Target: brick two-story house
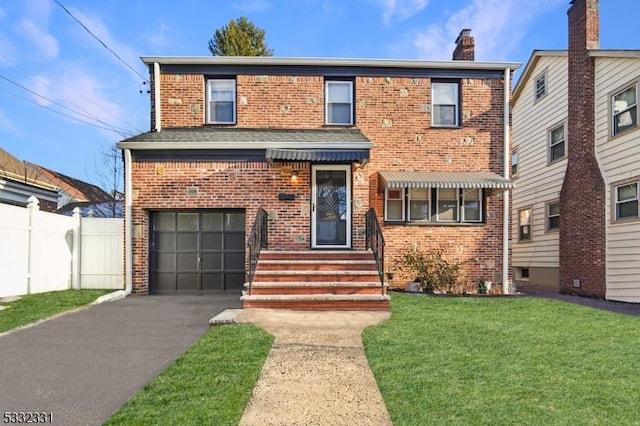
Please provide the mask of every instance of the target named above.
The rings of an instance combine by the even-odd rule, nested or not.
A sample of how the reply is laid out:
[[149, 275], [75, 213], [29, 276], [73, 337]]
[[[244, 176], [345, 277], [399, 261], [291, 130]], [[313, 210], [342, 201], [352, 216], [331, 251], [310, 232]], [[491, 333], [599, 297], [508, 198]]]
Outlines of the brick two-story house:
[[[509, 177], [509, 108], [511, 73], [519, 64], [473, 61], [473, 39], [466, 29], [459, 35], [453, 61], [247, 57], [143, 57], [151, 76], [151, 131], [120, 142], [126, 162], [128, 281], [135, 293], [242, 289], [248, 275], [254, 278], [252, 254], [256, 227], [264, 223], [268, 236], [262, 252], [286, 254], [304, 265], [310, 253], [354, 253], [367, 257], [367, 228], [365, 215], [376, 216], [385, 240], [384, 270], [393, 267], [404, 252], [418, 243], [421, 249], [440, 248], [447, 259], [465, 262], [463, 280], [471, 284], [480, 279], [507, 282], [507, 237]], [[313, 280], [311, 273], [281, 257], [267, 268], [298, 269], [296, 281]], [[357, 260], [335, 257], [329, 263], [355, 265]], [[324, 285], [323, 293], [342, 293]], [[397, 280], [413, 278], [399, 273]], [[263, 209], [269, 220], [261, 221]]]

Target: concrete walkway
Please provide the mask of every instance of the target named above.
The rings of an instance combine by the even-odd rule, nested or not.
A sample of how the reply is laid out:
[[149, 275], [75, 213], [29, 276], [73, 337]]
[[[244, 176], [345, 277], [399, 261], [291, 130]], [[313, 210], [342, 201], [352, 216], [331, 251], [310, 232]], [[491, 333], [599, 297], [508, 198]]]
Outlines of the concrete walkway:
[[54, 425], [99, 425], [107, 419], [169, 364], [177, 358], [208, 330], [208, 320], [225, 309], [240, 307], [239, 294], [214, 294], [210, 295], [128, 297], [124, 299], [95, 306], [66, 314], [49, 321], [4, 335], [0, 337], [0, 411], [33, 412], [51, 412]]
[[361, 335], [364, 328], [378, 324], [390, 318], [390, 312], [358, 312], [350, 311], [312, 312], [259, 309], [245, 309], [236, 313], [234, 320], [241, 323], [248, 323], [258, 326], [275, 336], [275, 341], [239, 425], [392, 425], [391, 421], [364, 353]]

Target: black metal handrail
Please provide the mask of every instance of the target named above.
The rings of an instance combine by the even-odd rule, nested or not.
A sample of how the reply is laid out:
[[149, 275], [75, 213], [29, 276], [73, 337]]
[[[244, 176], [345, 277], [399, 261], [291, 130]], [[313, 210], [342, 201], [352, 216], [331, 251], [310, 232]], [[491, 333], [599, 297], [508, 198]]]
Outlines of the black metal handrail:
[[249, 255], [248, 287], [248, 294], [251, 295], [252, 285], [261, 249], [266, 249], [268, 246], [268, 214], [261, 206], [257, 212], [255, 220], [247, 243]]
[[374, 209], [370, 208], [365, 215], [366, 227], [366, 250], [372, 249], [373, 254], [376, 262], [377, 270], [384, 293], [384, 250], [385, 242], [377, 216]]

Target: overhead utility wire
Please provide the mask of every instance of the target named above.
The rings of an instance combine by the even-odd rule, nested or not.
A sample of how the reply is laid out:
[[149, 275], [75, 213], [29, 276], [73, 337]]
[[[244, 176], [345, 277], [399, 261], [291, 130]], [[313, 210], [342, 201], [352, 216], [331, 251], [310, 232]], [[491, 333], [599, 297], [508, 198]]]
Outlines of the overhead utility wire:
[[123, 137], [129, 137], [133, 134], [120, 131], [113, 128], [98, 125], [94, 123], [80, 119], [78, 118], [62, 112], [43, 105], [39, 104], [33, 100], [10, 91], [0, 86], [0, 91], [3, 91], [18, 98], [19, 98], [55, 113], [66, 117], [79, 122], [90, 125], [94, 127], [106, 130], [117, 133]]
[[[12, 64], [26, 74], [35, 78], [51, 91], [58, 94], [62, 98], [86, 114], [82, 114], [76, 111], [73, 111], [71, 108], [63, 107], [78, 114], [86, 117], [108, 126], [117, 127], [100, 119], [81, 106], [77, 104], [48, 84], [43, 79], [21, 67], [20, 65], [4, 54], [0, 51], [0, 56]], [[113, 114], [101, 105], [89, 99], [87, 100], [108, 114], [110, 114], [117, 119]], [[72, 90], [81, 97], [83, 95], [60, 79], [60, 83]], [[121, 120], [127, 125], [135, 130], [139, 133], [142, 133], [142, 130], [124, 120]], [[9, 81], [10, 83], [15, 84], [13, 81]], [[36, 94], [36, 96], [45, 97], [40, 95]], [[5, 80], [9, 80], [6, 77]], [[17, 85], [22, 88], [24, 87]]]
[[0, 73], [0, 78], [40, 98], [69, 111], [84, 117], [101, 123], [109, 126], [120, 131], [128, 132], [127, 130], [95, 119], [94, 117], [72, 109], [60, 103], [46, 97], [18, 83], [17, 83], [1, 74]]
[[121, 62], [141, 78], [145, 82], [149, 81], [145, 77], [136, 70], [124, 60], [114, 51], [109, 47], [87, 27], [77, 18], [63, 5], [57, 0], [54, 0], [69, 16], [81, 26], [95, 39], [106, 49], [111, 53]]

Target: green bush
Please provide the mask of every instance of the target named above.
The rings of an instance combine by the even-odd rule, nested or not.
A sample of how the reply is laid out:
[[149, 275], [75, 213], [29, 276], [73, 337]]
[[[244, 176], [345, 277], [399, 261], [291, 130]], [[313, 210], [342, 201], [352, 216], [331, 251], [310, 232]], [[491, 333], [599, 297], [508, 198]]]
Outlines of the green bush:
[[421, 292], [430, 293], [436, 292], [443, 293], [448, 293], [452, 292], [457, 283], [461, 273], [461, 262], [451, 262], [445, 259], [441, 250], [435, 249], [425, 253], [419, 250], [418, 246], [414, 246], [403, 255], [401, 261], [401, 268], [410, 272], [414, 275], [414, 280], [419, 283]]

